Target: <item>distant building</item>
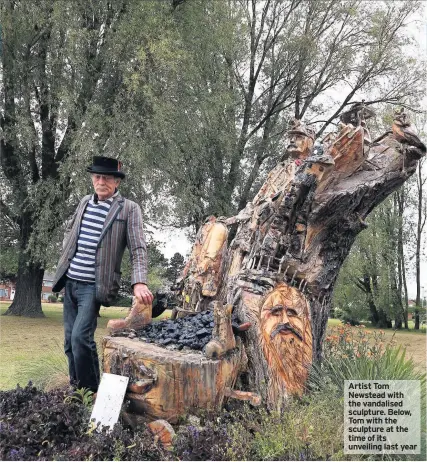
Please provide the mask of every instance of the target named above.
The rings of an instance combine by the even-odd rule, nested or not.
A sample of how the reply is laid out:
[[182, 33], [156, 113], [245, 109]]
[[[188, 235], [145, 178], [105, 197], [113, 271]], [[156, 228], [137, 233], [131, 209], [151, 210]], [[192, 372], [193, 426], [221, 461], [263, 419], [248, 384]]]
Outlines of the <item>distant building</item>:
[[[47, 302], [50, 295], [53, 295], [52, 290], [54, 278], [54, 273], [49, 273], [45, 272], [43, 280], [42, 287], [41, 298], [43, 302]], [[62, 289], [60, 293], [60, 294], [64, 294], [64, 289]]]
[[5, 281], [2, 283], [0, 283], [0, 301], [9, 301], [14, 299], [15, 291], [15, 283], [10, 281]]
[[[16, 287], [16, 283], [11, 281], [5, 281], [2, 283], [0, 283], [0, 301], [11, 301], [14, 299]], [[49, 295], [52, 295], [52, 290], [54, 274], [45, 272], [42, 284], [41, 299], [44, 302], [48, 302]], [[64, 290], [59, 293], [63, 294]]]

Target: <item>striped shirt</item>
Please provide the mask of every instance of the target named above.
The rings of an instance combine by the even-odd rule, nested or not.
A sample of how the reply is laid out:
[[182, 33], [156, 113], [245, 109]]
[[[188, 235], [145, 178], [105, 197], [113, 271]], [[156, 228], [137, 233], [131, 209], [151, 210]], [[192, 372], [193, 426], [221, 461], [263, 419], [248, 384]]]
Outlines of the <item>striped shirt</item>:
[[111, 197], [104, 201], [98, 200], [97, 204], [94, 201], [94, 196], [90, 199], [83, 214], [77, 244], [77, 250], [70, 263], [67, 275], [71, 279], [89, 282], [95, 282], [95, 260], [96, 250], [106, 217], [113, 201], [113, 198], [118, 194], [117, 192]]

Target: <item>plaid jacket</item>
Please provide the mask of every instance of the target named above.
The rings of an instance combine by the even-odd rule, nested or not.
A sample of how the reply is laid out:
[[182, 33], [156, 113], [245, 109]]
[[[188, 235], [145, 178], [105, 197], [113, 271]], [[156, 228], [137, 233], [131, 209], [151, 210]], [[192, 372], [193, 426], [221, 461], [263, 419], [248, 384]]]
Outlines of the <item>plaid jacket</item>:
[[[108, 307], [118, 294], [121, 274], [120, 269], [123, 255], [126, 245], [129, 250], [132, 268], [131, 281], [132, 285], [139, 283], [147, 283], [147, 255], [145, 239], [143, 231], [143, 223], [141, 209], [136, 203], [124, 198], [118, 194], [113, 200], [102, 230], [96, 253], [95, 263], [96, 296], [98, 301]], [[88, 195], [83, 198], [68, 225], [64, 237], [62, 254], [59, 260], [52, 288], [52, 292], [59, 292], [65, 285], [65, 276], [71, 260], [77, 249], [77, 243], [82, 217], [88, 202], [93, 195]]]

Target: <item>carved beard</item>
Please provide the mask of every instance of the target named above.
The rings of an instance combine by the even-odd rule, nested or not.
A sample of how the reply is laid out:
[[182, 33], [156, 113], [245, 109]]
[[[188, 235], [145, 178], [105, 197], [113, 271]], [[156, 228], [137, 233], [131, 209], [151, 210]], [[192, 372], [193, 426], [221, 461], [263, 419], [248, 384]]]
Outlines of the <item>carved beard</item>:
[[305, 320], [304, 332], [301, 332], [295, 327], [278, 323], [274, 330], [270, 334], [266, 332], [263, 325], [261, 325], [262, 334], [261, 341], [264, 354], [270, 369], [271, 382], [269, 386], [269, 401], [273, 402], [277, 400], [274, 398], [281, 395], [277, 392], [284, 388], [287, 393], [297, 394], [301, 394], [303, 391], [308, 372], [308, 367], [311, 363], [312, 357], [312, 341], [311, 330], [309, 321]]

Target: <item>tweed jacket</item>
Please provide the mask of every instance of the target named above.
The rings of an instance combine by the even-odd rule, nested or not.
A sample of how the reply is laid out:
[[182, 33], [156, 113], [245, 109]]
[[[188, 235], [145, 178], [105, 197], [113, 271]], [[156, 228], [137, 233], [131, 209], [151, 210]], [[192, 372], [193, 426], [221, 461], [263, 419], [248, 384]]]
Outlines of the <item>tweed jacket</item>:
[[[147, 257], [146, 244], [143, 229], [143, 223], [141, 209], [136, 203], [124, 198], [119, 193], [113, 200], [105, 220], [98, 244], [95, 257], [95, 270], [96, 298], [103, 306], [110, 306], [117, 295], [120, 285], [121, 273], [120, 269], [123, 255], [126, 245], [129, 250], [132, 268], [131, 279], [132, 285], [139, 283], [147, 283]], [[77, 243], [82, 217], [88, 202], [93, 195], [87, 195], [81, 201], [74, 215], [67, 226], [63, 243], [63, 248], [54, 279], [52, 291], [59, 292], [65, 285], [66, 274], [72, 259], [77, 249]]]

